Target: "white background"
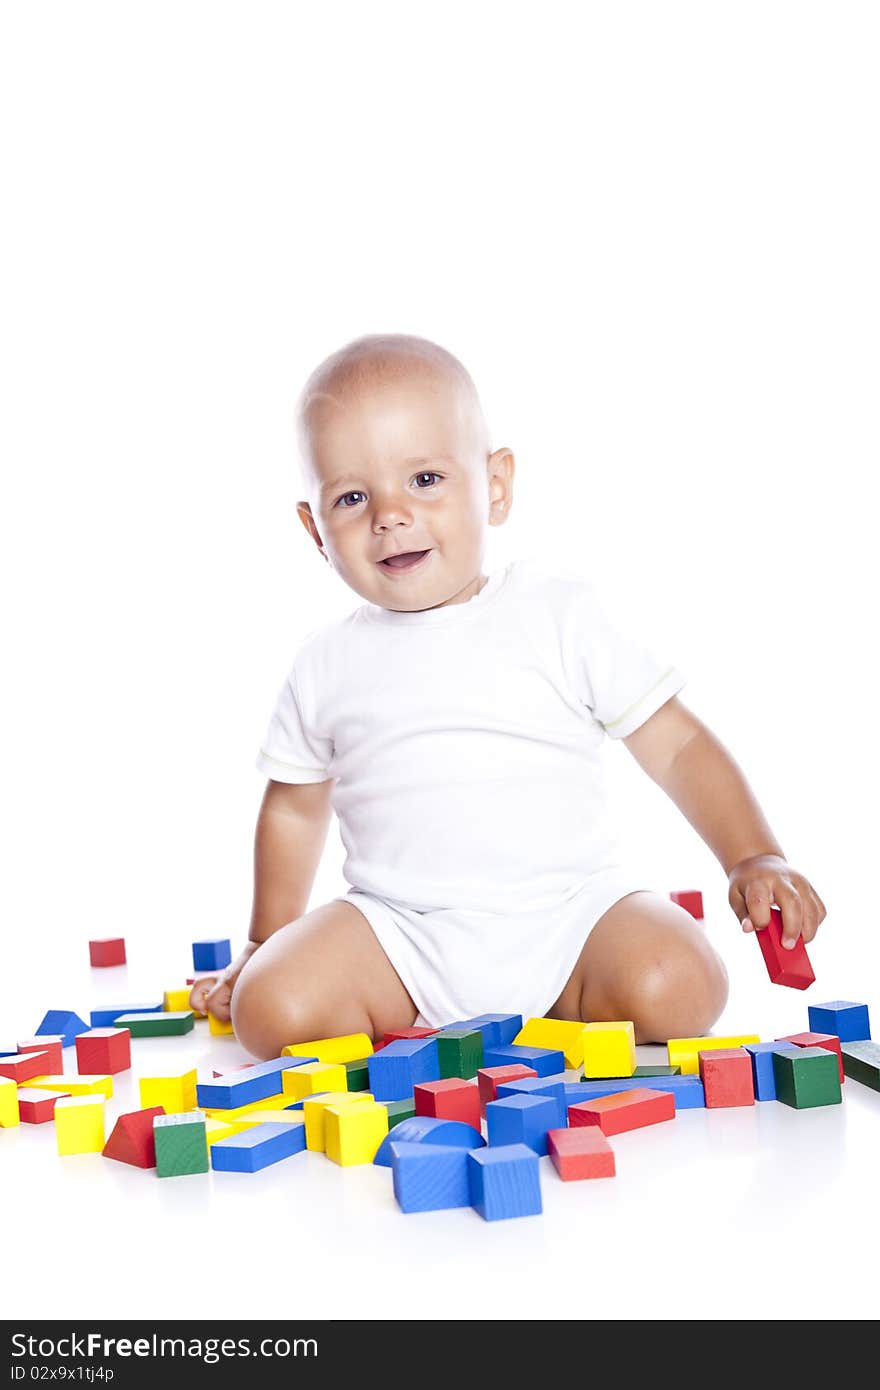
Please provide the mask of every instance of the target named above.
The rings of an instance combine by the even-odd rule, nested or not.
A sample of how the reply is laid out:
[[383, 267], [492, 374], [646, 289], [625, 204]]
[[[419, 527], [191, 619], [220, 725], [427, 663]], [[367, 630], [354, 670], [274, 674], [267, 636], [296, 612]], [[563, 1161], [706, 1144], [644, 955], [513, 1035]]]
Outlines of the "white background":
[[[0, 20], [2, 275], [4, 695], [1, 1045], [13, 1047], [51, 1006], [87, 1011], [110, 990], [83, 967], [89, 936], [126, 935], [126, 999], [143, 1000], [184, 980], [194, 937], [247, 935], [254, 821], [264, 783], [252, 763], [294, 648], [305, 631], [361, 602], [325, 565], [298, 521], [291, 406], [304, 377], [323, 356], [359, 333], [403, 330], [436, 339], [461, 357], [478, 383], [496, 446], [510, 445], [518, 462], [512, 520], [490, 534], [489, 569], [523, 553], [555, 558], [595, 579], [620, 613], [689, 676], [682, 695], [742, 764], [790, 860], [813, 881], [829, 912], [812, 951], [820, 998], [865, 998], [880, 1012], [876, 901], [878, 333], [878, 17], [871, 3], [552, 3], [176, 4], [7, 4]], [[12, 1217], [19, 1313], [57, 1314], [69, 1291], [24, 1277], [41, 1269], [31, 1223], [79, 1210], [82, 1241], [99, 1243], [108, 1192], [124, 1194], [118, 1218], [178, 1249], [192, 1209], [263, 1266], [253, 1279], [189, 1268], [188, 1307], [211, 1316], [286, 1311], [361, 1316], [365, 1283], [312, 1280], [307, 1298], [274, 1235], [279, 1200], [312, 1271], [373, 1239], [367, 1284], [414, 1262], [438, 1274], [484, 1251], [485, 1302], [470, 1315], [517, 1316], [502, 1288], [511, 1260], [531, 1261], [542, 1288], [528, 1312], [576, 1317], [651, 1315], [660, 1294], [637, 1289], [640, 1269], [663, 1281], [666, 1261], [785, 1284], [786, 1257], [804, 1264], [815, 1219], [858, 1285], [872, 1181], [856, 1182], [880, 1136], [880, 1101], [863, 1093], [831, 1199], [821, 1155], [835, 1149], [788, 1125], [779, 1165], [813, 1171], [783, 1226], [775, 1226], [774, 1126], [692, 1169], [662, 1256], [643, 1259], [636, 1236], [664, 1206], [662, 1184], [643, 1211], [635, 1188], [613, 1210], [578, 1185], [548, 1189], [544, 1222], [509, 1223], [502, 1237], [465, 1212], [405, 1220], [366, 1175], [320, 1174], [321, 1207], [274, 1179], [236, 1208], [186, 1182], [132, 1186], [100, 1158], [32, 1163], [44, 1135], [0, 1133], [4, 1188], [30, 1198]], [[630, 852], [659, 891], [699, 885], [734, 987], [722, 1026], [772, 1036], [806, 1026], [805, 999], [769, 985], [754, 941], [741, 935], [715, 858], [620, 745], [606, 759]], [[114, 1276], [95, 1272], [82, 1312], [161, 1314], [179, 1294], [177, 1277], [142, 1273], [129, 1267], [124, 1305]], [[756, 1203], [713, 1235], [698, 1211], [728, 1204], [734, 1169]], [[312, 905], [343, 892], [341, 844], [333, 828]], [[693, 1280], [689, 1315], [719, 1316], [705, 1281]], [[403, 1280], [394, 1315], [420, 1316], [425, 1301]], [[589, 1257], [621, 1273], [587, 1298]], [[329, 1252], [321, 1233], [332, 1219], [339, 1247]]]

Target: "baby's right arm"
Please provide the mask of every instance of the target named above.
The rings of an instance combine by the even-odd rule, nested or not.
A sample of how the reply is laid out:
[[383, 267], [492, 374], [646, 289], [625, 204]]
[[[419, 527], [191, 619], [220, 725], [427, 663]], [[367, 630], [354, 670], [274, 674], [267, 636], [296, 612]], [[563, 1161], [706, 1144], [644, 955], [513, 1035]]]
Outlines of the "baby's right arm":
[[235, 982], [244, 966], [259, 945], [281, 927], [305, 913], [325, 842], [331, 816], [331, 797], [333, 779], [322, 782], [291, 784], [268, 780], [257, 821], [254, 848], [254, 887], [249, 939], [241, 954], [219, 975], [205, 975], [194, 984], [190, 996], [190, 1007], [225, 1021], [230, 1018], [230, 1003]]

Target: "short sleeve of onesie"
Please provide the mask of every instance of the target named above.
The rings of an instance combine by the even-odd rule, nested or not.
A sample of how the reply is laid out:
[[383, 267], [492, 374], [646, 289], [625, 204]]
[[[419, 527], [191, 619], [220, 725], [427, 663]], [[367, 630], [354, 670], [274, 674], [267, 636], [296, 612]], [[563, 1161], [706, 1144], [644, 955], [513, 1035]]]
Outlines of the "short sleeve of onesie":
[[288, 783], [318, 783], [328, 780], [330, 774], [328, 770], [333, 754], [332, 740], [315, 732], [310, 714], [301, 694], [301, 684], [298, 668], [305, 654], [304, 649], [297, 655], [280, 691], [256, 760], [256, 768], [272, 780]]

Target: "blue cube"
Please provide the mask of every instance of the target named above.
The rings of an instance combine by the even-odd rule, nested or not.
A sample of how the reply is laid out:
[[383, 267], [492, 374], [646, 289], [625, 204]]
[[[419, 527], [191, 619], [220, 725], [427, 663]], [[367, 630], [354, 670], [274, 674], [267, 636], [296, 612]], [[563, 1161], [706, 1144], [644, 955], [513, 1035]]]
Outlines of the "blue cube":
[[558, 1104], [558, 1121], [553, 1127], [565, 1127], [567, 1123], [567, 1109], [570, 1102], [567, 1097], [567, 1088], [569, 1084], [564, 1075], [560, 1077], [530, 1077], [498, 1084], [495, 1099], [500, 1100], [512, 1095], [521, 1094], [553, 1098]]
[[415, 1115], [401, 1121], [383, 1138], [373, 1160], [374, 1165], [390, 1167], [392, 1163], [391, 1148], [392, 1143], [426, 1143], [434, 1146], [453, 1147], [467, 1150], [485, 1146], [485, 1140], [475, 1128], [465, 1122], [421, 1115]]
[[213, 1143], [210, 1147], [212, 1168], [219, 1171], [255, 1172], [306, 1149], [305, 1123], [293, 1124], [267, 1122], [256, 1125]]
[[776, 1083], [773, 1065], [773, 1054], [798, 1050], [794, 1044], [770, 1041], [756, 1044], [744, 1044], [744, 1050], [751, 1055], [755, 1098], [760, 1101], [777, 1099]]
[[414, 1086], [419, 1083], [441, 1079], [437, 1044], [435, 1038], [423, 1038], [411, 1040], [396, 1040], [368, 1057], [369, 1090], [377, 1101], [405, 1099], [413, 1094]]
[[564, 1127], [564, 1120], [560, 1119], [560, 1104], [556, 1097], [525, 1095], [511, 1095], [491, 1102], [486, 1106], [486, 1117], [488, 1141], [490, 1146], [502, 1146], [520, 1143], [527, 1144], [537, 1155], [546, 1155], [548, 1151], [547, 1134], [549, 1129]]
[[515, 1143], [472, 1151], [467, 1156], [470, 1182], [471, 1204], [487, 1221], [542, 1213], [538, 1155], [525, 1144]]
[[200, 972], [205, 971], [221, 970], [231, 963], [231, 939], [207, 939], [192, 943], [193, 970]]
[[484, 1067], [509, 1065], [518, 1063], [530, 1067], [540, 1077], [553, 1076], [565, 1070], [564, 1056], [561, 1050], [539, 1048], [513, 1044], [507, 1044], [492, 1048], [484, 1053]]
[[395, 1142], [390, 1145], [392, 1176], [394, 1194], [402, 1211], [407, 1213], [471, 1206], [469, 1174], [467, 1163], [469, 1151], [463, 1148], [446, 1147], [424, 1143]]
[[809, 1031], [837, 1036], [842, 1042], [869, 1040], [871, 1036], [868, 1006], [865, 1004], [842, 1000], [808, 1006]]

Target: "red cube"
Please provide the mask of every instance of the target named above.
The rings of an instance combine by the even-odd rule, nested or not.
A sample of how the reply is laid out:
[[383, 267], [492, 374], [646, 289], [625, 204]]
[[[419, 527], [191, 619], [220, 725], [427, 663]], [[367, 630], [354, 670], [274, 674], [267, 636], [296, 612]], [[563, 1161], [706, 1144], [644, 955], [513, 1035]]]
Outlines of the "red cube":
[[698, 1054], [700, 1074], [704, 1087], [706, 1108], [725, 1108], [755, 1105], [754, 1086], [751, 1058], [744, 1048], [705, 1050]]
[[511, 1064], [477, 1069], [477, 1079], [480, 1101], [481, 1112], [485, 1116], [486, 1105], [497, 1098], [497, 1085], [531, 1077], [536, 1077], [538, 1073], [534, 1069], [522, 1064]]
[[548, 1153], [561, 1179], [565, 1181], [615, 1176], [616, 1171], [614, 1153], [599, 1125], [587, 1125], [576, 1128], [548, 1130]]
[[129, 1069], [131, 1065], [130, 1045], [131, 1035], [129, 1029], [108, 1027], [89, 1030], [77, 1036], [75, 1042], [78, 1072], [82, 1074], [116, 1074]]
[[102, 939], [89, 940], [90, 965], [94, 967], [105, 967], [126, 964], [125, 938], [106, 938]]
[[842, 1058], [841, 1042], [837, 1036], [813, 1032], [804, 1032], [775, 1040], [788, 1042], [795, 1046], [804, 1047], [822, 1047], [837, 1054], [841, 1085], [845, 1079]]
[[17, 1085], [37, 1077], [53, 1074], [49, 1065], [49, 1054], [44, 1051], [38, 1052], [34, 1051], [9, 1055], [0, 1057], [0, 1076], [15, 1081]]
[[598, 1126], [606, 1136], [624, 1132], [674, 1118], [675, 1114], [674, 1095], [670, 1092], [645, 1088], [635, 1088], [631, 1090], [575, 1103], [568, 1108], [569, 1127], [574, 1128], [587, 1125]]
[[45, 1091], [31, 1087], [24, 1087], [18, 1090], [19, 1109], [21, 1122], [35, 1124], [44, 1123], [53, 1120], [55, 1103], [60, 1099], [66, 1098], [67, 1093]]
[[469, 1081], [459, 1078], [449, 1078], [414, 1085], [413, 1091], [416, 1114], [445, 1119], [461, 1121], [474, 1127], [479, 1133], [481, 1116], [479, 1091], [476, 1085]]
[[43, 1038], [26, 1039], [18, 1044], [19, 1053], [40, 1051], [45, 1053], [44, 1063], [38, 1075], [60, 1075], [64, 1072], [63, 1057], [63, 1038], [59, 1035], [48, 1035]]
[[682, 907], [687, 911], [697, 920], [703, 920], [704, 916], [702, 894], [700, 890], [685, 890], [681, 891], [670, 892], [669, 896], [671, 901]]

